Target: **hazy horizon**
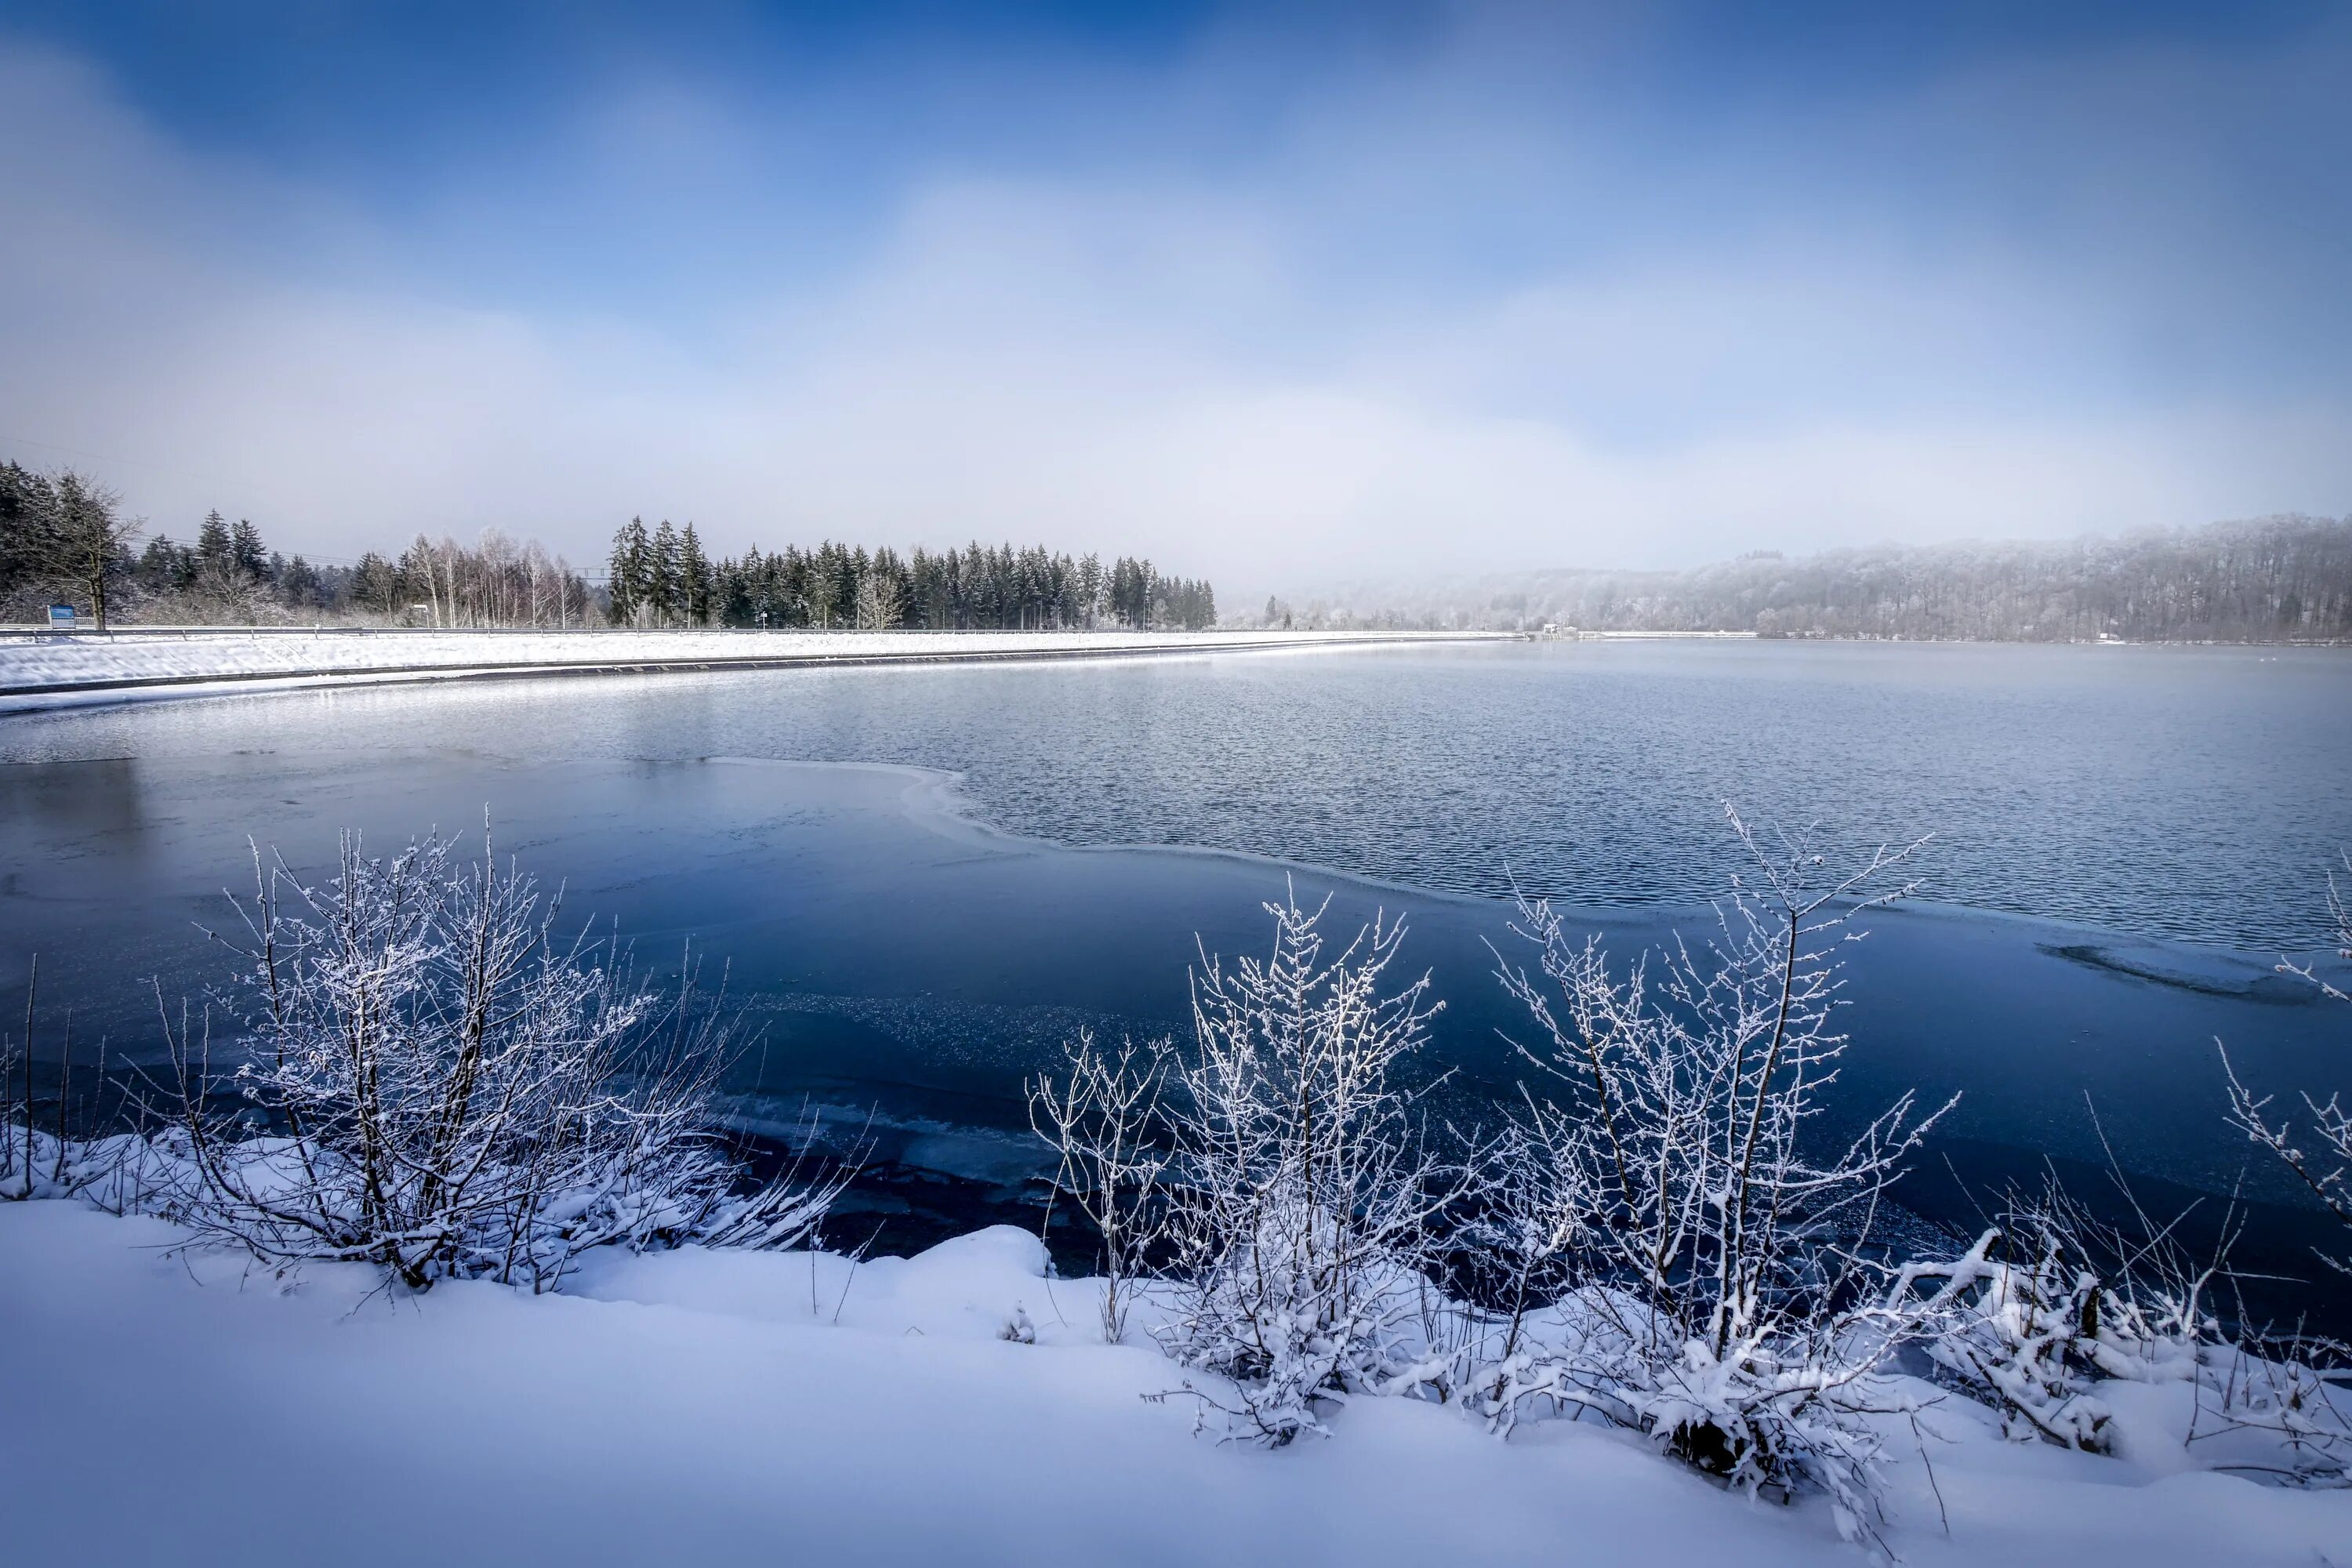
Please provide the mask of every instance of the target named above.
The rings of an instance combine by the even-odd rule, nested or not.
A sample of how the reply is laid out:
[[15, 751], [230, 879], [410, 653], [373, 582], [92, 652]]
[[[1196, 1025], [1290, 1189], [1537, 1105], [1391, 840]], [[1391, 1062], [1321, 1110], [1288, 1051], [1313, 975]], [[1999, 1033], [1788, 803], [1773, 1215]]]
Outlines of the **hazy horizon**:
[[2338, 299], [2352, 231], [2352, 141], [2336, 107], [2352, 24], [2328, 6], [1973, 8], [1939, 16], [1804, 6], [1772, 22], [1694, 6], [1645, 14], [1471, 5], [1285, 9], [894, 6], [841, 16], [718, 6], [659, 21], [551, 6], [474, 23], [458, 12], [32, 5], [0, 24], [0, 289], [11, 305], [0, 458], [98, 471], [161, 531], [184, 539], [206, 508], [253, 519], [274, 545], [323, 558], [495, 526], [593, 562], [628, 515], [696, 521], [714, 552], [818, 538], [938, 546], [977, 537], [1138, 552], [1241, 595], [1415, 573], [1687, 566], [1754, 550], [2067, 537], [2352, 506], [2352, 323]]

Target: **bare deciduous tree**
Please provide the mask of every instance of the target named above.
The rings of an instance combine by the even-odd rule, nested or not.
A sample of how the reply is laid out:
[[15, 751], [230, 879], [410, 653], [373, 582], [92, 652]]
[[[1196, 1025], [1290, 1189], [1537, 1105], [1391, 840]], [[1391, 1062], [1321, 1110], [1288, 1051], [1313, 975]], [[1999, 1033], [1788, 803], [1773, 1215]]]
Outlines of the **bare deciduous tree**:
[[896, 577], [885, 573], [869, 570], [858, 577], [854, 605], [854, 616], [856, 628], [862, 630], [881, 630], [898, 626], [902, 620], [904, 610], [903, 596]]
[[131, 545], [145, 531], [142, 521], [122, 517], [119, 492], [76, 470], [66, 469], [54, 479], [45, 565], [52, 575], [88, 601], [98, 630], [106, 631], [113, 588], [131, 565]]

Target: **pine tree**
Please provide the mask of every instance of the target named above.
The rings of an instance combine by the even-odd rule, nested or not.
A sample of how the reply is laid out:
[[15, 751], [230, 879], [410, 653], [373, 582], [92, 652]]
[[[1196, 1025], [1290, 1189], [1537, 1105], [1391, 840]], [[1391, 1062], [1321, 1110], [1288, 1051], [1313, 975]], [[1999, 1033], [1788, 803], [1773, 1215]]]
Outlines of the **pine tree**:
[[762, 613], [766, 607], [764, 590], [765, 564], [756, 546], [749, 549], [740, 563], [734, 560], [722, 561], [715, 571], [714, 610], [719, 624], [732, 627], [754, 626], [762, 624]]
[[1149, 629], [1152, 616], [1157, 579], [1150, 562], [1122, 557], [1114, 564], [1111, 575], [1111, 605], [1114, 617], [1121, 624], [1136, 629]]
[[609, 567], [609, 595], [608, 618], [615, 625], [638, 625], [650, 611], [649, 597], [652, 552], [646, 531], [640, 517], [635, 517], [615, 534]]
[[269, 575], [267, 552], [257, 527], [247, 520], [240, 519], [230, 534], [229, 562], [239, 575], [248, 580], [264, 580]]
[[680, 542], [675, 527], [666, 519], [656, 528], [652, 536], [645, 584], [646, 597], [652, 609], [655, 625], [675, 625], [681, 616], [679, 560]]
[[321, 583], [319, 574], [298, 553], [286, 563], [276, 574], [281, 597], [289, 607], [299, 609], [320, 608]]
[[28, 591], [48, 575], [48, 564], [56, 553], [57, 512], [55, 489], [47, 479], [12, 461], [0, 465], [0, 598]]
[[179, 563], [184, 552], [171, 541], [159, 534], [150, 538], [139, 560], [136, 571], [136, 580], [142, 592], [152, 595], [166, 593], [179, 586]]
[[687, 625], [698, 626], [709, 625], [711, 619], [713, 587], [711, 566], [701, 548], [694, 524], [690, 521], [679, 537], [677, 556], [679, 614]]
[[387, 616], [394, 612], [399, 601], [399, 584], [396, 572], [391, 563], [376, 552], [371, 551], [363, 554], [352, 574], [351, 588], [352, 595], [359, 603]]
[[196, 558], [200, 565], [228, 568], [232, 558], [232, 539], [228, 526], [216, 510], [208, 512], [200, 526], [195, 549]]
[[806, 561], [804, 595], [807, 606], [808, 624], [820, 629], [831, 628], [835, 616], [845, 606], [845, 596], [840, 593], [838, 574], [835, 565], [835, 556], [845, 552], [829, 542], [823, 542]]
[[[926, 627], [935, 629], [1073, 629], [1113, 623], [1140, 629], [1158, 625], [1198, 631], [1216, 625], [1214, 595], [1207, 581], [1159, 576], [1149, 561], [1120, 557], [1107, 569], [1097, 554], [1075, 558], [1042, 548], [971, 544], [934, 553], [919, 546], [904, 558], [887, 546], [872, 551], [826, 540], [807, 552], [792, 545], [770, 555], [752, 548], [742, 558], [709, 562], [691, 526], [676, 537], [677, 615], [697, 624], [782, 626]], [[614, 575], [615, 606], [625, 604], [631, 578], [616, 539]], [[649, 562], [662, 553], [659, 534], [646, 552]]]

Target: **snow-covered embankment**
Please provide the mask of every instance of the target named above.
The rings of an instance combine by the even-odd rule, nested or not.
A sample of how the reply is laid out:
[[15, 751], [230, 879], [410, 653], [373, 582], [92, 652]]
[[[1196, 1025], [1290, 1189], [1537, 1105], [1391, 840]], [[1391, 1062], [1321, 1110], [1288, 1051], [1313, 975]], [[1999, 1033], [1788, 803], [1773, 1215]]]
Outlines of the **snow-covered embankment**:
[[1494, 639], [1501, 634], [1257, 632], [1045, 632], [572, 631], [387, 631], [322, 627], [315, 630], [126, 632], [114, 636], [0, 634], [0, 711], [296, 685], [482, 678], [486, 676], [1168, 655], [1255, 649], [1339, 647], [1434, 641]]
[[[418, 1298], [386, 1294], [374, 1270], [328, 1264], [283, 1282], [226, 1253], [171, 1254], [182, 1234], [154, 1218], [116, 1218], [68, 1200], [0, 1205], [0, 1379], [14, 1419], [0, 1424], [0, 1533], [13, 1562], [573, 1563], [788, 1560], [845, 1564], [1334, 1563], [1363, 1568], [1461, 1562], [1784, 1565], [1872, 1560], [1840, 1542], [1819, 1499], [1789, 1509], [1724, 1493], [1626, 1435], [1560, 1421], [1524, 1426], [1505, 1443], [1448, 1409], [1399, 1398], [1352, 1403], [1330, 1436], [1272, 1453], [1194, 1436], [1179, 1370], [1139, 1330], [1124, 1347], [1099, 1344], [1093, 1282], [1050, 1280], [1033, 1237], [985, 1230], [907, 1260], [703, 1250], [599, 1254], [562, 1297], [452, 1280]], [[2204, 1471], [2156, 1436], [2187, 1411], [2134, 1411], [2144, 1448], [2116, 1459], [2001, 1440], [1982, 1407], [1949, 1397], [1901, 1434], [1886, 1536], [1904, 1562], [1923, 1564], [2307, 1564], [2343, 1560], [2352, 1537], [2352, 1493], [2287, 1491]]]

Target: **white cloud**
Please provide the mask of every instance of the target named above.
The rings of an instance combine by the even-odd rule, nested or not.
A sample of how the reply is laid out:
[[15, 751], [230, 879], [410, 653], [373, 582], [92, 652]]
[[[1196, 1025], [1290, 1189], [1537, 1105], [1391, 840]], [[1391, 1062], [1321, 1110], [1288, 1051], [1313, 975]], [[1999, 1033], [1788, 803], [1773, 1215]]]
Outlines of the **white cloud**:
[[[821, 533], [940, 544], [975, 534], [1138, 550], [1244, 595], [1411, 569], [1684, 563], [1764, 544], [1789, 549], [1887, 539], [2046, 535], [2352, 504], [2347, 409], [2309, 392], [2274, 401], [2123, 396], [2136, 323], [2069, 279], [1990, 251], [1916, 257], [1863, 234], [1783, 233], [1477, 289], [1349, 289], [1324, 273], [1329, 240], [1270, 189], [1172, 177], [937, 177], [910, 185], [877, 247], [824, 284], [746, 289], [699, 312], [723, 331], [467, 301], [370, 258], [377, 222], [329, 195], [171, 144], [71, 59], [0, 51], [0, 185], [18, 197], [0, 242], [0, 296], [11, 300], [0, 435], [83, 449], [161, 529], [185, 535], [207, 506], [254, 518], [282, 546], [346, 556], [413, 531], [505, 527], [591, 560], [630, 512], [696, 519], [721, 550]], [[1325, 159], [1337, 132], [1318, 124], [1300, 134]]]

